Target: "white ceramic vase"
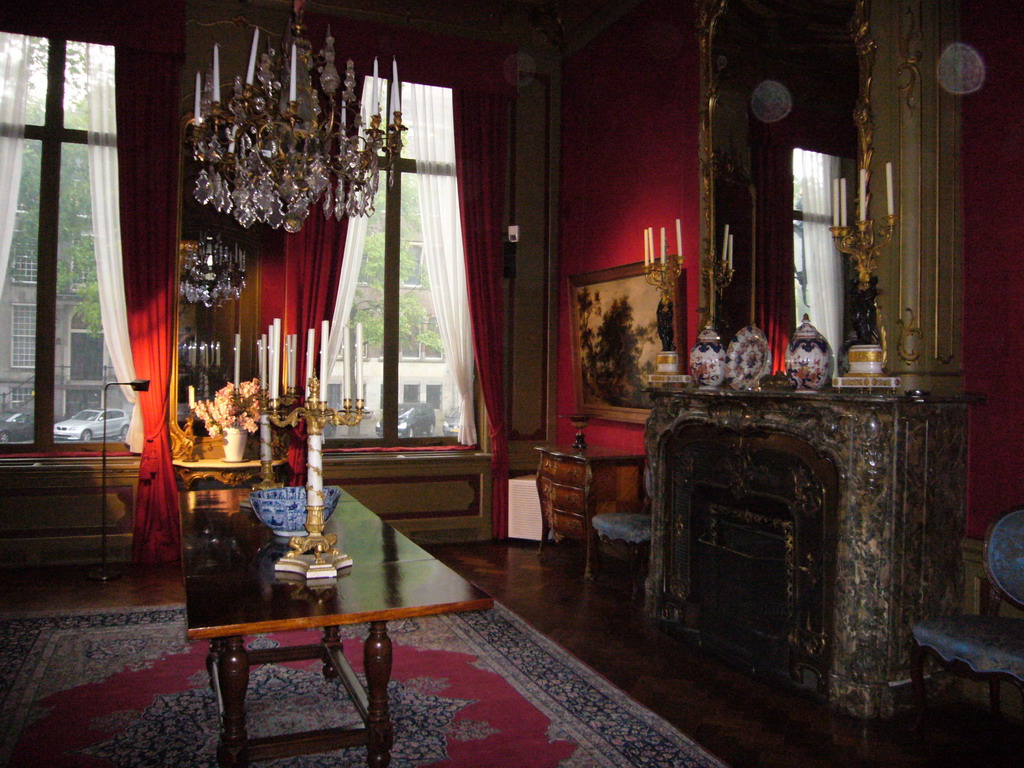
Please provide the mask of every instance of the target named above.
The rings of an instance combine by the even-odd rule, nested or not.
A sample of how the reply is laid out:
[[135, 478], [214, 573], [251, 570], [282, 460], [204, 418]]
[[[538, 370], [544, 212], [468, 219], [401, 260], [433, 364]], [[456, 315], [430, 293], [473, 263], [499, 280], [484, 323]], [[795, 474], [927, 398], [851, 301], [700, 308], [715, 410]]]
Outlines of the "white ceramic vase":
[[234, 428], [229, 428], [222, 431], [222, 440], [225, 456], [224, 460], [227, 462], [236, 463], [243, 461], [247, 440], [248, 434], [245, 430]]

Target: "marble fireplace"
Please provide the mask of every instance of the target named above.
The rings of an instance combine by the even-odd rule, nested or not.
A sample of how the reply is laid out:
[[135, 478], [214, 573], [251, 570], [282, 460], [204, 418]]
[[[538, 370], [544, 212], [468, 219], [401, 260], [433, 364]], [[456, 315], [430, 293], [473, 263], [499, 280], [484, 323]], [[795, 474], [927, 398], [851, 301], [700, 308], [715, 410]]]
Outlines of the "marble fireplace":
[[818, 691], [834, 708], [858, 717], [888, 717], [909, 703], [910, 628], [917, 617], [955, 612], [961, 604], [963, 589], [961, 539], [964, 526], [967, 399], [875, 394], [655, 389], [645, 437], [654, 522], [646, 604], [647, 614], [669, 632], [687, 636], [718, 655], [764, 675]]

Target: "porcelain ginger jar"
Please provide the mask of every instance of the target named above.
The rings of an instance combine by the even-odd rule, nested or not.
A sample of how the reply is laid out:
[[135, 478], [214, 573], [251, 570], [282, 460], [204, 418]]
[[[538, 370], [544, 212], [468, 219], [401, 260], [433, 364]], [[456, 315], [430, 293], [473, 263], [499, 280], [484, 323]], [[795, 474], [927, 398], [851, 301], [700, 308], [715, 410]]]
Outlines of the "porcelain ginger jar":
[[786, 351], [786, 374], [798, 391], [820, 391], [831, 379], [833, 359], [831, 348], [824, 336], [811, 324], [806, 314], [803, 320], [794, 333]]
[[698, 334], [696, 343], [690, 351], [689, 362], [689, 369], [692, 380], [700, 389], [711, 389], [719, 387], [723, 383], [725, 376], [725, 364], [726, 352], [721, 342], [721, 338], [717, 331], [709, 324]]

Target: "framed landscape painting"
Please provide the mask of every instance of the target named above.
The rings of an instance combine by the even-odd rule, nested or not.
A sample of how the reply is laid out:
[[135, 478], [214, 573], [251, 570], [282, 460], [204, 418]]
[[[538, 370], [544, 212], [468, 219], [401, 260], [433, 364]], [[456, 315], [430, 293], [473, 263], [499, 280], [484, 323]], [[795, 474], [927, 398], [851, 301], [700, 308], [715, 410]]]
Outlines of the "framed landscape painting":
[[570, 291], [573, 361], [577, 412], [619, 421], [644, 422], [649, 412], [650, 402], [643, 389], [648, 375], [655, 372], [655, 359], [662, 346], [657, 333], [657, 308], [660, 296], [659, 291], [645, 281], [643, 264], [639, 262], [569, 277]]

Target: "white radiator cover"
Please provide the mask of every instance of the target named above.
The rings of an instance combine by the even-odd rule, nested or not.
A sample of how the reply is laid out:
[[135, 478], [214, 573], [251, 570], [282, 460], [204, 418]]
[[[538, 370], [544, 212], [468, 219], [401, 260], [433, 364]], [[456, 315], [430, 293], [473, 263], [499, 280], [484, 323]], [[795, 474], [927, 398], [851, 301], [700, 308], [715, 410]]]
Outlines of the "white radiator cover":
[[508, 537], [513, 538], [540, 541], [542, 536], [541, 509], [536, 483], [536, 474], [522, 477], [513, 478], [509, 480], [509, 514]]

